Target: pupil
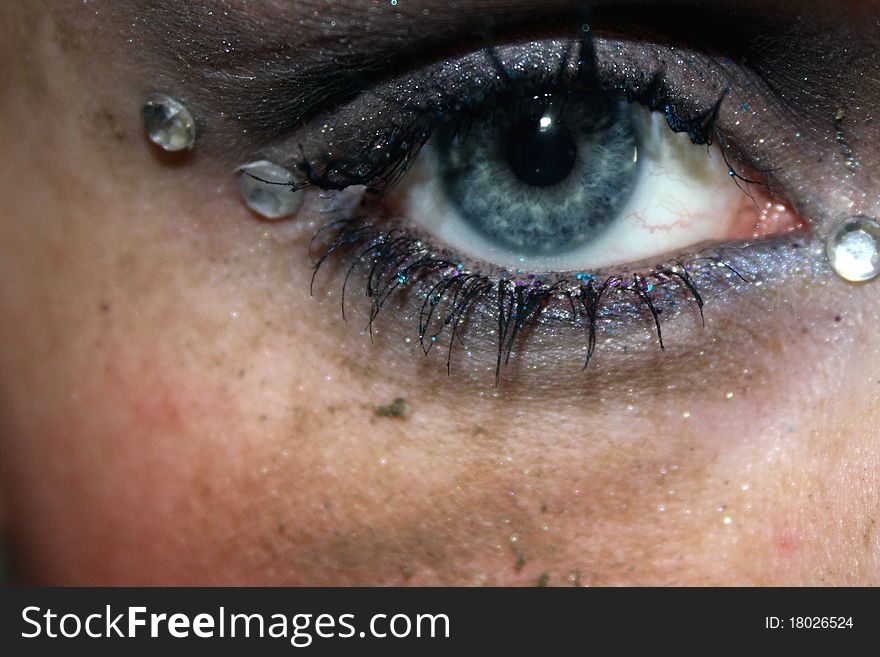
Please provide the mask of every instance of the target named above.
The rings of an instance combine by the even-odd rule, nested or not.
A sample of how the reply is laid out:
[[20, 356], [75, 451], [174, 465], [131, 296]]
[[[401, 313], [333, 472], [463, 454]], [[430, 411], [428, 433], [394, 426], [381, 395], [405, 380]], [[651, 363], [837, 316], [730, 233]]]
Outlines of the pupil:
[[530, 118], [515, 127], [506, 134], [502, 147], [509, 165], [514, 173], [519, 179], [532, 186], [543, 187], [554, 185], [565, 179], [573, 169], [576, 157], [576, 145], [570, 130], [562, 125], [552, 116], [546, 115], [539, 118]]

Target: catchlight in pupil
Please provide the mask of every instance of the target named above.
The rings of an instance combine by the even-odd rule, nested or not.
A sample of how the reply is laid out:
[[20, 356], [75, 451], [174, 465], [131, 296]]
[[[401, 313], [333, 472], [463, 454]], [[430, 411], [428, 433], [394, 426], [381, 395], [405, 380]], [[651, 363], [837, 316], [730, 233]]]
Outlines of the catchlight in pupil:
[[513, 128], [505, 137], [502, 146], [513, 173], [525, 183], [538, 187], [554, 185], [565, 179], [571, 172], [574, 166], [577, 153], [576, 143], [570, 130], [552, 113], [548, 112], [539, 117], [529, 118]]

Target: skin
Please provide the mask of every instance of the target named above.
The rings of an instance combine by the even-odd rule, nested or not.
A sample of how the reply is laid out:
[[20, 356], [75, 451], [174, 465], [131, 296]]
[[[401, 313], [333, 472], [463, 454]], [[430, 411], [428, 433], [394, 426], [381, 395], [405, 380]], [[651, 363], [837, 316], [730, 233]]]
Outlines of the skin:
[[[682, 317], [661, 353], [646, 333], [633, 338], [634, 356], [610, 355], [585, 374], [577, 362], [556, 370], [564, 344], [536, 345], [496, 390], [489, 377], [446, 377], [444, 354], [420, 359], [417, 345], [404, 343], [394, 319], [378, 326], [373, 343], [363, 332], [363, 313], [340, 322], [338, 287], [325, 282], [309, 297], [310, 263], [304, 252], [317, 218], [311, 198], [300, 222], [257, 221], [240, 203], [232, 162], [196, 151], [184, 161], [159, 155], [143, 137], [138, 106], [158, 75], [147, 62], [127, 59], [124, 32], [73, 2], [22, 3], [0, 2], [0, 81], [0, 186], [0, 495], [4, 533], [18, 582], [72, 584], [753, 585], [880, 584], [878, 403], [880, 338], [876, 332], [880, 282], [855, 287], [825, 273], [818, 285], [794, 285], [723, 308], [702, 331], [695, 316]], [[841, 187], [824, 172], [817, 187], [832, 206]], [[397, 418], [375, 410], [405, 397], [412, 413]], [[89, 9], [109, 12], [109, 2], [93, 2]]]

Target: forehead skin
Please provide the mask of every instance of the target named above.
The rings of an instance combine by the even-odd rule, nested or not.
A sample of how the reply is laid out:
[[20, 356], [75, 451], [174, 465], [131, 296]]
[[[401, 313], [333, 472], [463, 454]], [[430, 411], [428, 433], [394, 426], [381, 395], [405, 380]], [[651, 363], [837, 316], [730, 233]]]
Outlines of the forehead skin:
[[[158, 157], [142, 137], [138, 111], [145, 87], [153, 82], [150, 60], [127, 55], [127, 35], [117, 18], [138, 15], [139, 2], [1, 3], [0, 93], [0, 332], [6, 342], [0, 353], [0, 488], [5, 506], [5, 530], [20, 578], [29, 583], [104, 584], [869, 584], [878, 582], [877, 491], [877, 385], [876, 290], [847, 295], [833, 280], [807, 313], [779, 312], [739, 355], [734, 395], [715, 385], [683, 397], [671, 391], [589, 406], [528, 396], [515, 407], [494, 390], [456, 392], [455, 382], [424, 376], [420, 364], [386, 347], [395, 337], [380, 332], [372, 345], [356, 323], [338, 320], [338, 298], [308, 296], [309, 264], [301, 248], [310, 233], [293, 224], [266, 225], [242, 210], [228, 172], [235, 164], [194, 154], [184, 165]], [[408, 418], [382, 417], [375, 408], [405, 396], [413, 409]], [[712, 355], [713, 338], [727, 327], [715, 324], [699, 347]], [[269, 3], [294, 16], [306, 3]], [[794, 291], [790, 307], [803, 310], [807, 292]], [[429, 4], [401, 2], [407, 12]], [[493, 3], [513, 10], [523, 3]]]

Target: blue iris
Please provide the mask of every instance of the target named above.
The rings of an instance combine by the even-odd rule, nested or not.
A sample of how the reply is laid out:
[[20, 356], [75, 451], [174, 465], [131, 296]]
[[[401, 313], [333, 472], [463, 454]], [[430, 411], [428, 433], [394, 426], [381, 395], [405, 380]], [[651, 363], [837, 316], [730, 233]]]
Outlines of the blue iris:
[[593, 93], [559, 99], [543, 98], [493, 113], [490, 117], [476, 119], [464, 129], [452, 126], [438, 134], [438, 155], [444, 191], [461, 216], [488, 240], [522, 255], [553, 255], [576, 249], [611, 226], [634, 189], [638, 171], [637, 136], [629, 104], [610, 94]]

